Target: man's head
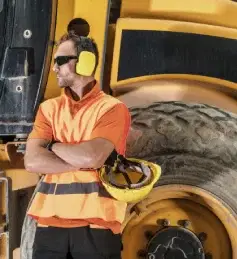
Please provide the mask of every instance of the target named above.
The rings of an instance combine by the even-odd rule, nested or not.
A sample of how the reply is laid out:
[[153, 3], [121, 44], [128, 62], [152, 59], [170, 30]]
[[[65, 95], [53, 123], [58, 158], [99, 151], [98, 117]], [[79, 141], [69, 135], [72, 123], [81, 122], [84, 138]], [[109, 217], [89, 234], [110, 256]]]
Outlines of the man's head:
[[88, 47], [87, 46], [82, 38], [76, 35], [72, 32], [69, 32], [61, 37], [61, 38], [57, 44], [58, 47], [54, 57], [55, 59], [55, 63], [53, 69], [56, 72], [59, 86], [63, 88], [64, 87], [75, 85], [76, 82], [84, 80], [85, 76], [76, 73], [76, 66], [78, 61], [78, 57], [82, 50], [86, 50], [95, 54], [96, 59], [94, 71], [93, 71], [91, 76], [93, 78], [96, 67], [98, 63], [98, 53], [96, 45], [91, 39], [86, 39], [86, 43], [90, 43]]

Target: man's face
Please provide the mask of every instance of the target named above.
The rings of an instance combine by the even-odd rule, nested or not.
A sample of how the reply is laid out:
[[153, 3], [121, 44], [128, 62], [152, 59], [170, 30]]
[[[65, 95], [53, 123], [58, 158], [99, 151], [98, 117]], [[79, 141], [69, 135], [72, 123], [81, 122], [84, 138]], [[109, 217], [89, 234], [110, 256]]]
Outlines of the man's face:
[[[73, 85], [74, 82], [77, 75], [76, 75], [75, 71], [75, 67], [77, 60], [75, 59], [71, 59], [66, 63], [60, 66], [56, 63], [54, 64], [53, 71], [56, 72], [57, 77], [58, 85], [62, 88]], [[77, 56], [76, 50], [73, 42], [69, 40], [64, 42], [59, 45], [54, 57], [55, 58], [59, 57], [60, 56]]]

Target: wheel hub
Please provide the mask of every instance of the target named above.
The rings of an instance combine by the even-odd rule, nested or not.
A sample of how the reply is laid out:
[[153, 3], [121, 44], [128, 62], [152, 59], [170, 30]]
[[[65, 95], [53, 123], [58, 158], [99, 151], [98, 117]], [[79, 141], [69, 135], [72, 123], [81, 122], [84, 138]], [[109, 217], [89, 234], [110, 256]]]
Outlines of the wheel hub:
[[194, 233], [187, 229], [179, 227], [168, 227], [158, 231], [155, 235], [150, 241], [147, 248], [148, 255], [147, 259], [204, 259], [205, 257], [204, 250], [202, 244], [198, 238]]
[[[122, 236], [124, 247], [122, 254], [122, 258], [136, 259], [140, 258], [155, 259], [169, 259], [168, 254], [172, 259], [173, 254], [169, 255], [172, 250], [177, 250], [176, 239], [180, 239], [180, 243], [185, 245], [190, 244], [188, 240], [191, 240], [191, 246], [194, 250], [191, 255], [184, 251], [183, 258], [194, 259], [202, 258], [209, 259], [213, 258], [218, 259], [223, 259], [223, 254], [225, 259], [237, 258], [237, 231], [237, 222], [232, 211], [225, 207], [223, 203], [204, 190], [196, 187], [184, 185], [167, 185], [154, 188], [148, 198], [138, 204], [128, 207], [126, 219], [123, 224]], [[182, 229], [183, 231], [179, 231], [167, 237], [162, 238], [162, 232], [168, 231], [169, 227]], [[197, 237], [202, 244], [204, 251], [200, 250], [200, 254], [196, 253], [195, 245], [192, 244], [193, 239], [199, 244]], [[157, 247], [161, 249], [161, 246], [165, 246], [160, 256], [154, 251]], [[173, 236], [176, 241], [172, 245], [168, 245]], [[184, 250], [179, 245], [179, 251]], [[182, 238], [182, 236], [188, 236], [188, 238]], [[159, 235], [162, 240], [159, 240]], [[205, 257], [202, 253], [205, 252]]]

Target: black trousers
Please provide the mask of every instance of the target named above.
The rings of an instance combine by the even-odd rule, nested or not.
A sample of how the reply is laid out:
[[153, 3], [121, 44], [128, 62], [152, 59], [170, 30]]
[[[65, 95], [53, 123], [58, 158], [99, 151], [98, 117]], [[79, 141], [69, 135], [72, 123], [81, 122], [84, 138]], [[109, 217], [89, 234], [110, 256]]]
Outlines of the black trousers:
[[122, 243], [120, 234], [115, 235], [112, 231], [105, 229], [96, 229], [88, 227], [68, 228], [44, 227], [37, 227], [33, 248], [33, 255], [32, 259], [121, 259]]

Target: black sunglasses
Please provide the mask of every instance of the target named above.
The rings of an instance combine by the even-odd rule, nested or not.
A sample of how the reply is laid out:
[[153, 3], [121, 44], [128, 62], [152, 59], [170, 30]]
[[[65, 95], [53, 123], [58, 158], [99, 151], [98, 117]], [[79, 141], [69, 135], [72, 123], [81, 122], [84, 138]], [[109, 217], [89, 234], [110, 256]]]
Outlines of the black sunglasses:
[[58, 57], [54, 58], [54, 65], [56, 62], [58, 66], [60, 66], [67, 63], [72, 59], [76, 59], [79, 57], [75, 56], [56, 56]]

